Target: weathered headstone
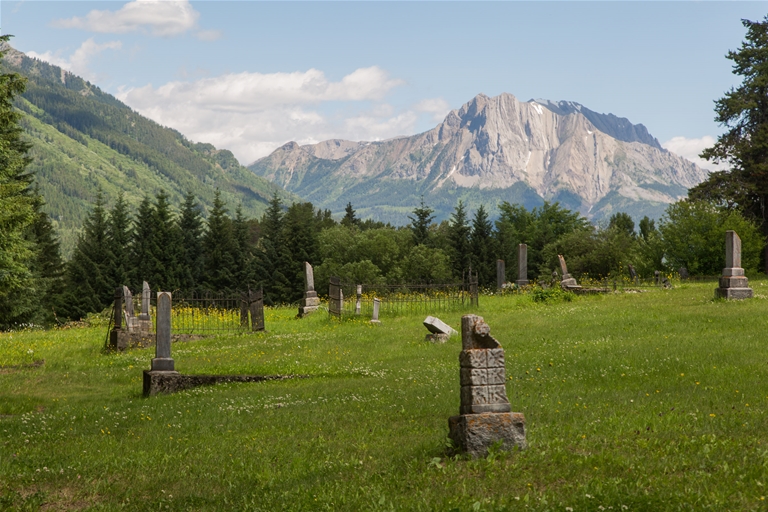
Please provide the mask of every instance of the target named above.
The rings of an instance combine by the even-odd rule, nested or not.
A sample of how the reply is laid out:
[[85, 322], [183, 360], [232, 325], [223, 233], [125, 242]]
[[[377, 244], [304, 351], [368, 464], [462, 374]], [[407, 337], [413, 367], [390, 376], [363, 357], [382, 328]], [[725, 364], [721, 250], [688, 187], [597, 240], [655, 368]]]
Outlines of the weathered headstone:
[[682, 280], [687, 280], [689, 277], [689, 273], [686, 267], [680, 267], [679, 271], [678, 272], [681, 279]]
[[148, 283], [144, 281], [142, 286], [141, 303], [141, 313], [138, 317], [138, 323], [140, 332], [145, 335], [149, 334], [152, 328], [150, 312], [151, 290]]
[[562, 277], [560, 284], [561, 288], [565, 290], [577, 290], [581, 288], [578, 284], [575, 278], [574, 278], [568, 273], [566, 263], [564, 258], [562, 255], [558, 255], [559, 260], [561, 269]]
[[340, 317], [342, 312], [341, 305], [342, 302], [341, 297], [341, 285], [339, 277], [331, 277], [329, 281], [329, 297], [328, 306], [329, 314]]
[[635, 269], [633, 265], [632, 264], [628, 264], [628, 268], [631, 280], [634, 282], [632, 283], [637, 283], [637, 274]]
[[314, 288], [313, 268], [308, 262], [304, 262], [305, 272], [304, 278], [305, 280], [305, 293], [299, 308], [298, 316], [302, 317], [317, 310], [319, 306], [319, 299]]
[[265, 331], [263, 289], [259, 289], [258, 291], [252, 292], [249, 289], [249, 304], [251, 319], [251, 327], [252, 331]]
[[442, 321], [438, 318], [431, 316], [427, 316], [423, 322], [423, 325], [429, 330], [430, 334], [427, 334], [425, 339], [428, 341], [443, 343], [456, 333], [457, 335], [457, 331]]
[[123, 287], [119, 287], [115, 289], [114, 302], [114, 330], [122, 330], [123, 310], [123, 302], [124, 292]]
[[355, 314], [360, 316], [361, 312], [362, 290], [362, 285], [357, 284], [356, 289], [356, 297]]
[[460, 451], [466, 452], [475, 457], [486, 455], [490, 446], [500, 442], [501, 449], [510, 449], [516, 446], [522, 448], [526, 447], [525, 420], [523, 413], [513, 413], [506, 394], [506, 381], [504, 351], [500, 344], [490, 334], [490, 329], [481, 316], [465, 315], [462, 319], [462, 350], [459, 355], [460, 366], [461, 398], [460, 415], [449, 418], [449, 437]]
[[656, 285], [660, 285], [661, 283], [661, 272], [657, 270], [655, 271], [654, 272], [654, 281]]
[[497, 269], [496, 267], [497, 275], [497, 289], [502, 290], [503, 286], [506, 281], [505, 266], [505, 261], [501, 259], [497, 259]]
[[726, 266], [723, 271], [719, 281], [719, 287], [715, 289], [715, 297], [729, 299], [744, 299], [753, 297], [753, 291], [748, 285], [748, 280], [741, 265], [741, 241], [735, 231], [730, 230], [726, 232]]
[[524, 286], [530, 284], [527, 276], [528, 272], [527, 267], [527, 244], [518, 244], [518, 277], [515, 283], [519, 286]]
[[139, 324], [138, 322], [138, 318], [135, 317], [134, 312], [133, 296], [130, 290], [127, 286], [123, 286], [123, 298], [125, 306], [125, 313], [124, 311], [125, 318], [126, 328], [128, 332], [137, 332]]
[[172, 296], [170, 292], [159, 292], [157, 299], [157, 317], [156, 340], [156, 355], [152, 362], [151, 371], [174, 371], [174, 361], [171, 357], [171, 318]]
[[376, 298], [374, 298], [373, 303], [373, 309], [372, 318], [369, 323], [380, 323], [379, 317], [380, 305], [380, 299]]

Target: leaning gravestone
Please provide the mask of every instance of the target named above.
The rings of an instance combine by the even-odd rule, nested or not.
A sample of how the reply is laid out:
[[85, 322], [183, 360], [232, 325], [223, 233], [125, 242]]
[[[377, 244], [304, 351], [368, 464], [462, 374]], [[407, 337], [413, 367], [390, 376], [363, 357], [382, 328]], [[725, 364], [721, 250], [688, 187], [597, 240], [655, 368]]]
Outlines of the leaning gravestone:
[[505, 286], [503, 286], [506, 281], [505, 266], [505, 261], [501, 259], [497, 259], [497, 269], [496, 267], [497, 275], [497, 289], [501, 290]]
[[313, 267], [306, 261], [304, 264], [305, 269], [305, 273], [304, 277], [305, 281], [305, 293], [298, 311], [298, 316], [303, 317], [308, 314], [317, 310], [319, 306], [319, 299], [314, 287]]
[[458, 449], [475, 457], [486, 455], [490, 446], [500, 442], [502, 449], [510, 449], [516, 446], [526, 448], [525, 419], [523, 413], [513, 413], [506, 394], [506, 383], [504, 352], [497, 340], [490, 336], [490, 329], [481, 316], [465, 315], [462, 319], [462, 350], [459, 355], [460, 366], [461, 398], [460, 415], [449, 418], [449, 437]]
[[741, 241], [736, 232], [729, 229], [726, 233], [726, 266], [719, 281], [719, 287], [715, 289], [715, 297], [729, 299], [744, 299], [753, 297], [753, 291], [748, 285], [748, 280], [742, 267], [741, 269]]
[[431, 316], [427, 316], [423, 323], [424, 326], [429, 330], [430, 334], [427, 334], [425, 339], [428, 341], [443, 343], [456, 333], [457, 335], [457, 331], [442, 321], [438, 318]]
[[529, 281], [527, 277], [528, 272], [527, 269], [527, 244], [518, 244], [518, 277], [515, 283], [519, 286], [524, 286], [529, 284]]
[[560, 283], [561, 288], [565, 290], [577, 290], [582, 288], [579, 286], [575, 278], [574, 278], [568, 273], [566, 263], [564, 258], [562, 255], [558, 255], [559, 260], [562, 274], [562, 279]]

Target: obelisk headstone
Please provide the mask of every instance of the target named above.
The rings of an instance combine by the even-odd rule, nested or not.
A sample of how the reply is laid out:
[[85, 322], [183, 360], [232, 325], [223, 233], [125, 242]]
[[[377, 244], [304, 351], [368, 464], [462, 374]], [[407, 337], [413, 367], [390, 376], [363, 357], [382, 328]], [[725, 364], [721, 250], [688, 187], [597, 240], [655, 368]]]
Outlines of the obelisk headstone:
[[523, 413], [513, 413], [506, 394], [506, 381], [504, 351], [500, 344], [490, 334], [490, 329], [481, 316], [465, 315], [462, 319], [462, 350], [459, 355], [460, 368], [461, 398], [460, 415], [449, 418], [449, 437], [457, 448], [475, 457], [486, 455], [490, 446], [500, 442], [501, 449], [510, 449], [516, 446], [522, 448], [526, 447], [525, 428], [525, 419]]
[[170, 292], [159, 292], [157, 299], [157, 318], [156, 341], [156, 355], [152, 362], [151, 371], [174, 371], [174, 361], [171, 357], [171, 316], [172, 296]]
[[505, 261], [501, 259], [497, 259], [497, 289], [501, 290], [506, 281], [505, 265]]
[[568, 273], [566, 263], [564, 258], [562, 255], [558, 255], [559, 260], [561, 269], [562, 277], [560, 284], [561, 288], [565, 290], [577, 290], [581, 288], [578, 284], [575, 278], [574, 278]]
[[518, 244], [518, 277], [515, 283], [519, 286], [524, 286], [529, 284], [528, 276], [527, 263], [527, 244]]
[[298, 316], [302, 317], [317, 310], [319, 306], [319, 299], [315, 290], [314, 285], [313, 267], [308, 262], [304, 262], [305, 274], [304, 272], [305, 286], [305, 293], [299, 308]]
[[726, 264], [719, 281], [719, 287], [715, 289], [715, 297], [727, 299], [744, 299], [753, 297], [753, 291], [748, 285], [748, 281], [744, 270], [741, 266], [741, 241], [736, 232], [729, 229], [726, 233]]

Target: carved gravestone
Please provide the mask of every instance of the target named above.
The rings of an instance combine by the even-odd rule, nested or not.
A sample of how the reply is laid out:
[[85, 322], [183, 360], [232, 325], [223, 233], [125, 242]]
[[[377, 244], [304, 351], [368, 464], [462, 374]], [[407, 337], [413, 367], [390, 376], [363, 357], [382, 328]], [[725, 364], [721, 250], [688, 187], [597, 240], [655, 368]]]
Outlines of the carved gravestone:
[[661, 272], [657, 270], [655, 271], [654, 272], [654, 281], [656, 285], [660, 285], [661, 283]]
[[457, 331], [438, 318], [431, 316], [427, 316], [423, 322], [423, 325], [429, 330], [430, 334], [427, 334], [425, 339], [428, 341], [443, 343], [456, 333], [457, 335]]
[[505, 266], [505, 261], [501, 259], [497, 259], [497, 266], [496, 270], [497, 276], [497, 289], [502, 290], [503, 286], [506, 281]]
[[374, 298], [373, 303], [373, 307], [372, 318], [369, 322], [376, 324], [380, 323], [379, 317], [380, 305], [380, 299], [376, 298]]
[[308, 262], [304, 262], [305, 272], [304, 276], [305, 282], [305, 293], [298, 311], [298, 316], [303, 317], [312, 312], [316, 311], [319, 306], [319, 299], [317, 293], [314, 288], [314, 284], [313, 267]]
[[559, 260], [562, 274], [562, 279], [560, 283], [561, 288], [565, 290], [577, 290], [582, 288], [579, 286], [575, 278], [574, 278], [568, 273], [566, 263], [564, 258], [562, 255], [558, 255]]
[[340, 318], [342, 311], [342, 298], [341, 283], [339, 277], [331, 277], [329, 281], [329, 293], [328, 308], [329, 314]]
[[152, 360], [151, 371], [174, 371], [174, 361], [171, 357], [171, 318], [172, 296], [171, 292], [159, 292], [157, 299], [157, 318], [156, 341], [156, 356]]
[[526, 448], [525, 419], [523, 413], [513, 413], [506, 394], [504, 350], [490, 334], [490, 329], [481, 316], [465, 315], [462, 319], [462, 350], [459, 355], [460, 366], [461, 398], [460, 415], [449, 418], [449, 437], [458, 449], [475, 457], [486, 455], [490, 446], [500, 442], [502, 450], [516, 447]]
[[254, 292], [249, 290], [249, 305], [251, 320], [251, 330], [255, 332], [258, 331], [265, 331], [264, 310], [263, 289], [260, 289]]
[[142, 286], [141, 303], [141, 313], [138, 317], [138, 324], [140, 332], [144, 335], [150, 334], [152, 328], [150, 312], [151, 290], [148, 283], [144, 281]]
[[138, 331], [139, 323], [139, 319], [135, 317], [133, 299], [132, 293], [127, 286], [123, 286], [123, 299], [125, 307], [124, 314], [127, 332], [134, 332]]
[[635, 269], [632, 264], [628, 264], [628, 268], [632, 282], [636, 284], [637, 282], [637, 274]]
[[719, 281], [719, 287], [715, 289], [715, 297], [727, 299], [744, 299], [753, 297], [753, 291], [748, 285], [748, 281], [744, 270], [741, 266], [741, 241], [735, 231], [730, 230], [726, 232], [726, 265], [724, 269]]
[[518, 277], [515, 283], [519, 286], [524, 286], [529, 284], [529, 281], [527, 277], [528, 272], [527, 267], [527, 244], [518, 244]]

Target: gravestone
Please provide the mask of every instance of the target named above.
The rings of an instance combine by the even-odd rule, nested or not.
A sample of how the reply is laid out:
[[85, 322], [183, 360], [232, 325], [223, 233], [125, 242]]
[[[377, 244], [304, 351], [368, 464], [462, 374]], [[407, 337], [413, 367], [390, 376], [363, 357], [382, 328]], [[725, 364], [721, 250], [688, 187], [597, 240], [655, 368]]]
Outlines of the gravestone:
[[680, 267], [679, 271], [678, 272], [681, 279], [682, 280], [686, 280], [689, 278], [689, 274], [687, 268], [685, 267]]
[[561, 288], [565, 290], [577, 290], [582, 288], [579, 286], [575, 278], [574, 278], [568, 273], [566, 263], [564, 258], [562, 255], [558, 255], [559, 260], [561, 269], [562, 277], [560, 284]]
[[308, 262], [304, 262], [305, 272], [304, 278], [305, 280], [305, 293], [298, 311], [298, 316], [303, 317], [317, 310], [319, 306], [319, 299], [314, 287], [313, 267]]
[[506, 380], [504, 351], [500, 344], [490, 334], [490, 329], [481, 316], [465, 315], [462, 319], [462, 350], [459, 355], [461, 392], [460, 415], [449, 418], [449, 436], [458, 450], [469, 454], [474, 457], [486, 455], [490, 446], [500, 443], [502, 449], [510, 449], [516, 447], [526, 448], [525, 419], [523, 413], [513, 413], [506, 394]]
[[329, 297], [328, 306], [329, 314], [339, 317], [341, 316], [341, 285], [339, 277], [331, 277], [329, 281]]
[[265, 331], [264, 313], [263, 290], [262, 288], [257, 291], [253, 292], [249, 290], [249, 306], [251, 318], [251, 330], [255, 332], [258, 331]]
[[628, 268], [632, 282], [636, 284], [637, 282], [637, 274], [635, 269], [632, 264], [628, 264]]
[[139, 323], [134, 313], [134, 307], [132, 294], [130, 290], [127, 286], [123, 286], [123, 298], [125, 307], [125, 311], [124, 311], [126, 327], [127, 331], [132, 333], [138, 331]]
[[373, 309], [372, 318], [369, 323], [373, 323], [377, 324], [380, 323], [379, 316], [380, 305], [380, 301], [378, 298], [374, 298], [373, 303]]
[[425, 339], [428, 341], [443, 343], [456, 333], [457, 335], [457, 331], [436, 317], [431, 316], [427, 316], [423, 323], [424, 326], [429, 330], [430, 334], [427, 334]]
[[518, 244], [518, 277], [515, 283], [519, 286], [524, 286], [529, 284], [529, 281], [527, 277], [528, 272], [527, 267], [527, 244]]
[[660, 285], [661, 283], [661, 272], [657, 270], [655, 271], [654, 272], [654, 281], [656, 285]]
[[150, 333], [152, 328], [150, 312], [151, 290], [148, 283], [144, 281], [142, 286], [141, 303], [141, 313], [138, 318], [139, 331], [145, 335]]
[[360, 316], [361, 312], [362, 290], [362, 285], [357, 285], [356, 288], [356, 297], [355, 314]]
[[726, 265], [719, 280], [719, 287], [715, 289], [715, 297], [727, 299], [744, 299], [753, 297], [753, 291], [748, 285], [748, 280], [741, 265], [741, 241], [736, 232], [729, 229], [726, 233]]
[[497, 276], [497, 289], [502, 290], [503, 286], [506, 281], [505, 266], [505, 261], [501, 259], [497, 259], [497, 266], [496, 270]]
[[174, 371], [174, 361], [171, 357], [171, 332], [172, 334], [171, 318], [172, 296], [170, 292], [159, 292], [157, 299], [157, 317], [156, 340], [156, 355], [152, 362], [151, 371]]

